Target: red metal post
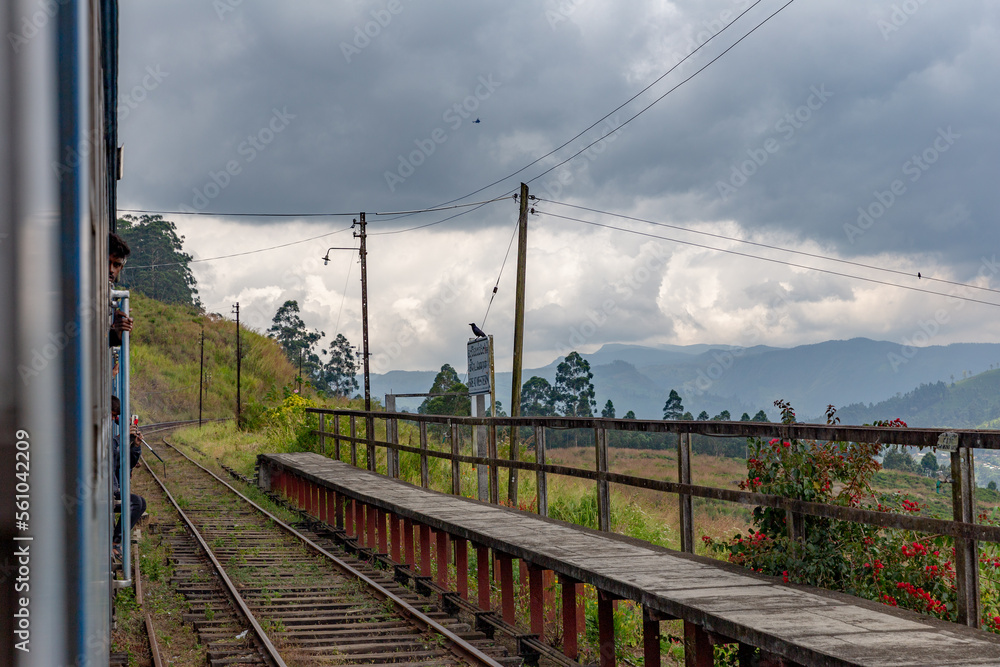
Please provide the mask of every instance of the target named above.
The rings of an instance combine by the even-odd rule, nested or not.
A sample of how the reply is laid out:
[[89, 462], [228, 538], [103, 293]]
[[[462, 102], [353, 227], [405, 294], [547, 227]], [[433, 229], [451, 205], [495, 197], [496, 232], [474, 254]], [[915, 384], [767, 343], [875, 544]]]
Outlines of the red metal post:
[[456, 578], [456, 590], [463, 599], [468, 600], [468, 586], [469, 582], [468, 567], [468, 544], [465, 539], [457, 538], [453, 538], [455, 554]]
[[318, 513], [317, 515], [320, 520], [325, 523], [327, 522], [327, 489], [322, 486], [318, 486]]
[[400, 543], [401, 538], [400, 525], [400, 520], [398, 516], [390, 512], [388, 516], [390, 528], [391, 554], [391, 559], [396, 563], [402, 563]]
[[405, 562], [410, 568], [415, 570], [416, 566], [416, 561], [414, 539], [414, 525], [412, 519], [408, 518], [403, 518], [403, 541]]
[[543, 593], [543, 602], [546, 614], [546, 621], [554, 626], [558, 621], [558, 611], [555, 605], [555, 573], [550, 570], [544, 570], [542, 579]]
[[512, 558], [506, 554], [494, 552], [500, 576], [501, 600], [502, 616], [505, 621], [513, 625], [515, 622], [515, 609], [514, 590], [512, 566]]
[[571, 578], [560, 576], [562, 587], [563, 635], [563, 653], [571, 659], [576, 660], [579, 654], [578, 645], [578, 636], [581, 629], [577, 622], [577, 590], [578, 582]]
[[383, 509], [376, 509], [376, 530], [378, 537], [379, 553], [384, 554], [388, 554], [387, 514]]
[[364, 506], [358, 499], [353, 500], [355, 532], [357, 541], [360, 545], [364, 545], [365, 530], [364, 513]]
[[707, 634], [701, 626], [684, 620], [685, 667], [711, 667], [714, 663], [714, 651]]
[[421, 575], [430, 577], [432, 573], [431, 562], [431, 531], [429, 526], [421, 524], [419, 527], [420, 540]]
[[337, 516], [337, 502], [338, 498], [336, 493], [331, 489], [327, 489], [325, 504], [326, 505], [325, 514], [326, 518], [325, 520], [328, 525], [332, 526], [336, 525]]
[[353, 499], [349, 499], [346, 501], [345, 524], [345, 531], [347, 535], [352, 537], [355, 535], [354, 520], [354, 503]]
[[614, 667], [616, 663], [615, 648], [615, 635], [613, 614], [614, 606], [612, 598], [599, 591], [598, 596], [598, 627], [599, 649], [599, 667]]
[[345, 521], [344, 502], [344, 498], [342, 494], [337, 493], [335, 496], [335, 513], [336, 527], [340, 528], [344, 528]]
[[437, 561], [437, 573], [436, 580], [439, 585], [446, 589], [449, 589], [449, 563], [450, 559], [449, 540], [449, 536], [447, 532], [441, 530], [436, 531]]
[[489, 611], [491, 607], [490, 595], [491, 589], [491, 584], [489, 568], [489, 548], [484, 546], [475, 545], [477, 560], [477, 576], [478, 598], [478, 604], [481, 609], [485, 611]]
[[307, 508], [307, 483], [304, 479], [297, 477], [298, 487], [298, 507], [305, 509]]
[[544, 641], [544, 627], [545, 615], [543, 595], [543, 570], [534, 566], [529, 566], [528, 569], [530, 622], [531, 632], [538, 635], [539, 639]]
[[644, 608], [643, 611], [643, 643], [644, 665], [660, 665], [661, 658], [660, 637], [660, 619], [658, 614], [649, 610]]
[[366, 546], [374, 550], [377, 548], [376, 522], [376, 511], [375, 507], [366, 505], [365, 508], [367, 524], [367, 539]]

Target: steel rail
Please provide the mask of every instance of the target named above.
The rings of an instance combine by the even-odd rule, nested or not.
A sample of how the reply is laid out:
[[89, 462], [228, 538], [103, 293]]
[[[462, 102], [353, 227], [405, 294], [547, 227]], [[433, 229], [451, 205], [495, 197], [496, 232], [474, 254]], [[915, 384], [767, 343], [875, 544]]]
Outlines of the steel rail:
[[144, 465], [149, 473], [161, 488], [212, 563], [217, 573], [222, 580], [232, 597], [248, 621], [270, 657], [277, 667], [288, 667], [256, 618], [197, 528], [180, 507], [164, 484], [152, 470], [150, 466], [143, 460]]
[[503, 667], [503, 665], [481, 651], [412, 605], [385, 588], [363, 573], [314, 542], [291, 526], [241, 493], [222, 478], [192, 459], [175, 446], [164, 440], [166, 445], [225, 486], [236, 495], [255, 508], [287, 532], [300, 540], [318, 553], [324, 556], [350, 575], [362, 581], [375, 591], [377, 595], [390, 601], [407, 616], [425, 627], [445, 637], [450, 643], [454, 653], [458, 653], [462, 657], [492, 667]]

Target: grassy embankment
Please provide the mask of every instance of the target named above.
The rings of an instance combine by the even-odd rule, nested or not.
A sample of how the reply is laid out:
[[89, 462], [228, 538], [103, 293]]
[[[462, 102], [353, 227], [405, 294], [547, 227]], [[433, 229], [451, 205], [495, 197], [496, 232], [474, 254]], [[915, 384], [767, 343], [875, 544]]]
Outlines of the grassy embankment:
[[[131, 298], [131, 311], [136, 323], [131, 342], [132, 390], [133, 411], [139, 414], [143, 423], [198, 418], [200, 350], [200, 333], [205, 333], [204, 362], [203, 415], [205, 419], [235, 417], [236, 399], [235, 324], [216, 315], [203, 313], [192, 307], [165, 304], [136, 293]], [[295, 370], [274, 341], [254, 331], [242, 327], [243, 355], [241, 374], [242, 399], [245, 409], [267, 402], [268, 394], [281, 394], [274, 389], [290, 384], [295, 376]]]

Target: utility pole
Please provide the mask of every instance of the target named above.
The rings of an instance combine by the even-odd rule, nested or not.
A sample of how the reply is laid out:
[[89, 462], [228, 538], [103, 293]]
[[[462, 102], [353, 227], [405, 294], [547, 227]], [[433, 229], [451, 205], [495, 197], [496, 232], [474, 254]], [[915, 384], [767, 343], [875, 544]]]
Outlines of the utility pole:
[[204, 330], [202, 327], [200, 346], [200, 361], [199, 384], [199, 429], [202, 425], [203, 391], [204, 385]]
[[364, 383], [365, 397], [367, 454], [367, 464], [369, 470], [375, 471], [374, 418], [371, 412], [370, 375], [370, 363], [368, 313], [367, 284], [367, 276], [366, 221], [365, 212], [361, 212], [357, 223], [358, 231], [354, 232], [354, 236], [360, 240], [361, 281], [362, 295]]
[[[527, 244], [527, 224], [529, 189], [525, 183], [521, 183], [520, 194], [520, 206], [518, 222], [518, 252], [515, 307], [512, 386], [512, 395], [510, 411], [511, 417], [518, 417], [520, 409], [524, 320], [525, 284]], [[509, 499], [516, 508], [517, 501], [517, 468], [511, 467], [509, 471]], [[518, 431], [517, 427], [512, 427], [510, 433], [510, 461], [516, 461], [518, 457], [517, 447]]]
[[236, 355], [237, 369], [236, 392], [237, 401], [236, 402], [236, 411], [237, 427], [240, 428], [241, 424], [241, 357], [241, 342], [239, 316], [239, 303], [234, 304], [234, 310], [236, 317]]
[[302, 365], [303, 351], [300, 347], [299, 355], [298, 374], [298, 391], [301, 396], [302, 390]]

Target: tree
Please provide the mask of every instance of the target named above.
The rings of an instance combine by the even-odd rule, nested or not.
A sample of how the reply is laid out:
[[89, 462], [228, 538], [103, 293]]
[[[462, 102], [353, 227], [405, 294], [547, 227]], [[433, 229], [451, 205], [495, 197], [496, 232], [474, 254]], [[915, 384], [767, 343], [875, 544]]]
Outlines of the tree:
[[602, 418], [614, 419], [616, 415], [615, 414], [615, 409], [612, 401], [609, 399], [606, 403], [603, 409], [601, 414]]
[[741, 414], [740, 422], [749, 422], [752, 420], [747, 412], [745, 412]]
[[679, 420], [683, 414], [684, 410], [681, 397], [675, 389], [671, 389], [668, 398], [665, 403], [663, 410], [663, 420]]
[[319, 383], [324, 389], [337, 395], [345, 397], [360, 387], [356, 377], [359, 367], [359, 362], [351, 345], [343, 334], [338, 334], [336, 338], [331, 345], [329, 351], [323, 350], [324, 355], [329, 354], [329, 357], [319, 370]]
[[682, 415], [680, 419], [684, 421], [693, 421], [694, 417], [690, 411], [687, 411]]
[[635, 420], [636, 418], [634, 411], [630, 410], [629, 409], [624, 416], [624, 420], [625, 419]]
[[468, 390], [467, 386], [461, 382], [457, 373], [450, 364], [444, 364], [435, 378], [434, 382], [429, 390], [430, 394], [463, 394], [465, 395], [432, 396], [425, 399], [418, 408], [419, 414], [428, 414], [466, 416], [471, 415], [471, 400], [467, 394]]
[[881, 465], [886, 469], [891, 469], [905, 471], [912, 471], [916, 469], [916, 464], [908, 452], [902, 450], [896, 446], [892, 446], [885, 454]]
[[720, 414], [716, 415], [712, 420], [717, 421], [731, 421], [731, 413], [727, 410], [723, 410]]
[[315, 330], [309, 331], [300, 316], [299, 306], [296, 300], [287, 300], [277, 311], [267, 332], [268, 336], [276, 340], [294, 366], [298, 368], [301, 360], [303, 378], [311, 378], [318, 389], [323, 389], [320, 379], [322, 366], [320, 357], [314, 351], [317, 344], [324, 335], [322, 331]]
[[708, 413], [704, 410], [699, 413], [699, 414], [697, 418], [698, 421], [707, 421], [710, 419]]
[[921, 458], [920, 465], [924, 472], [929, 476], [934, 475], [937, 471], [939, 466], [935, 455], [932, 452], [928, 452]]
[[996, 491], [998, 490], [998, 486], [996, 481], [995, 480], [991, 480], [987, 486], [987, 490], [988, 489], [992, 491]]
[[765, 411], [761, 408], [755, 415], [751, 421], [758, 422], [769, 422], [768, 418]]
[[528, 417], [543, 416], [551, 416], [555, 414], [553, 403], [553, 390], [551, 385], [545, 378], [534, 376], [522, 385], [520, 416]]
[[183, 251], [184, 236], [177, 236], [175, 223], [163, 219], [161, 215], [143, 215], [139, 217], [127, 215], [117, 220], [117, 232], [129, 244], [131, 252], [125, 269], [120, 276], [121, 288], [139, 292], [159, 301], [202, 307], [195, 281], [189, 265], [193, 257]]
[[563, 415], [571, 417], [592, 417], [596, 406], [594, 386], [592, 382], [593, 374], [590, 369], [590, 364], [578, 352], [572, 351], [557, 367], [555, 384], [553, 390], [554, 405]]

